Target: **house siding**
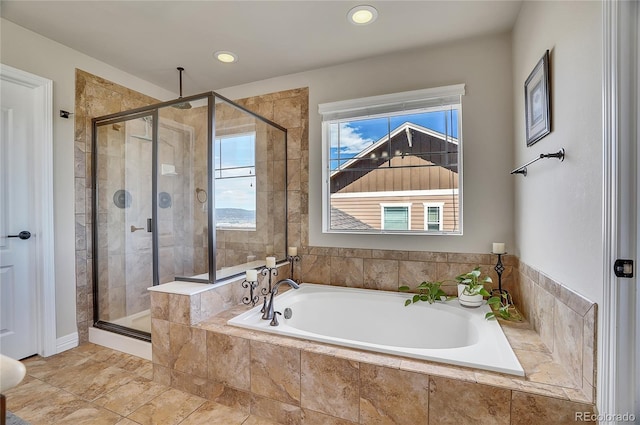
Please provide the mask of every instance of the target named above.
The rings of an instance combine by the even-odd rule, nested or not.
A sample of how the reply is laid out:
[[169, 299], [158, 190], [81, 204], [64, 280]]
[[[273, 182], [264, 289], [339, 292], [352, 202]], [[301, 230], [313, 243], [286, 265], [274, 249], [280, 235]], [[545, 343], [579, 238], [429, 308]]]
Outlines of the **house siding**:
[[423, 203], [444, 203], [443, 220], [443, 231], [448, 232], [457, 231], [459, 226], [455, 226], [457, 221], [459, 224], [458, 194], [453, 194], [449, 195], [398, 196], [345, 197], [332, 197], [331, 202], [332, 207], [336, 208], [377, 229], [381, 229], [381, 204], [400, 203], [411, 203], [411, 230], [424, 230], [425, 225], [424, 208]]

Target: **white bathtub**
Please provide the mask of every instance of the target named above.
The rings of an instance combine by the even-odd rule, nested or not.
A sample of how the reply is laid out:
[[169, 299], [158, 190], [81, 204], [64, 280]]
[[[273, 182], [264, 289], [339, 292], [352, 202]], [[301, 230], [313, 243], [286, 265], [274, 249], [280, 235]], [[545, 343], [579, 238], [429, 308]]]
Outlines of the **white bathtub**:
[[260, 305], [228, 321], [230, 325], [366, 350], [523, 376], [523, 370], [497, 321], [484, 319], [485, 312], [491, 311], [487, 305], [472, 309], [460, 306], [457, 300], [441, 303], [418, 303], [405, 307], [404, 302], [410, 295], [394, 292], [338, 287], [314, 284], [301, 284], [299, 290], [290, 290], [275, 297], [275, 309], [283, 313], [286, 307], [291, 309], [292, 315], [290, 320], [278, 315], [279, 327], [269, 326], [270, 321], [261, 319]]

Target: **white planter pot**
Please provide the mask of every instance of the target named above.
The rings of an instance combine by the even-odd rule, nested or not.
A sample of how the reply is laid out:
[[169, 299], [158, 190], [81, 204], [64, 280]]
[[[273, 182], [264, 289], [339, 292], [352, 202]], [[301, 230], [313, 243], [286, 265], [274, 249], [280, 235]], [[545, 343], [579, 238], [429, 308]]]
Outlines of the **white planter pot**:
[[483, 296], [480, 294], [472, 295], [468, 295], [464, 294], [464, 290], [467, 286], [463, 284], [458, 284], [458, 299], [461, 305], [468, 307], [477, 307], [481, 306], [484, 302]]

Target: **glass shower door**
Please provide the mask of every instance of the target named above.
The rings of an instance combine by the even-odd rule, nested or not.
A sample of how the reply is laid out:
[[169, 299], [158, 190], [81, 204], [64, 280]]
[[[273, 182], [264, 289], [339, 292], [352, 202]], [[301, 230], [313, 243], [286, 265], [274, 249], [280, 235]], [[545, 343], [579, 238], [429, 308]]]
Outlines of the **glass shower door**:
[[97, 326], [107, 328], [114, 328], [143, 338], [150, 334], [150, 295], [146, 289], [154, 284], [153, 219], [153, 145], [154, 115], [137, 115], [98, 123], [96, 129], [95, 162], [97, 227], [93, 237], [97, 248], [94, 260], [97, 273], [96, 291], [93, 295], [98, 297]]

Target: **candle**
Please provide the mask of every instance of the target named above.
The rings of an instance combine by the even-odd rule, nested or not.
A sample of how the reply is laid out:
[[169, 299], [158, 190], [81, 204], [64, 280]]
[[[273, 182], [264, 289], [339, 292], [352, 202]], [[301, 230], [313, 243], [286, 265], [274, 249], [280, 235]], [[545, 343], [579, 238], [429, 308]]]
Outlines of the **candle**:
[[288, 247], [288, 255], [293, 257], [297, 255], [297, 247]]
[[276, 258], [274, 257], [266, 257], [266, 267], [269, 268], [275, 268], [276, 264]]
[[495, 254], [503, 254], [506, 252], [505, 249], [505, 243], [498, 243], [494, 242], [492, 245], [492, 252]]
[[251, 270], [246, 270], [246, 280], [249, 282], [253, 282], [257, 281], [257, 270], [253, 269], [249, 269]]

